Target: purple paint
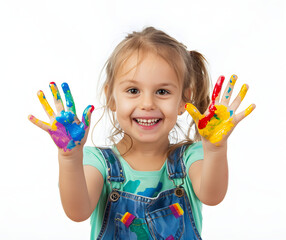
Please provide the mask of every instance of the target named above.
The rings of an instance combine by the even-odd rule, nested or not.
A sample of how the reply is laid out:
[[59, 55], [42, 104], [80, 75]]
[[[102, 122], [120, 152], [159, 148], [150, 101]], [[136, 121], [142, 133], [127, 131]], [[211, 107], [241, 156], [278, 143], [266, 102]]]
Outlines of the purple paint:
[[48, 129], [50, 130], [48, 130], [52, 138], [57, 146], [65, 151], [67, 151], [67, 148], [68, 144], [71, 140], [72, 139], [68, 136], [65, 128], [61, 123], [57, 122], [56, 121], [57, 130], [55, 131]]

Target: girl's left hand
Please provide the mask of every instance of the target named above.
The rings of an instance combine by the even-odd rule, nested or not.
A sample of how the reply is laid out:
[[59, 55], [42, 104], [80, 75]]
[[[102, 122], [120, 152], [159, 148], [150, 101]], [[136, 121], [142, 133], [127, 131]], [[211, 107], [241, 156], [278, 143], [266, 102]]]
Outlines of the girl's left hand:
[[224, 76], [220, 76], [214, 88], [212, 96], [212, 100], [210, 105], [206, 113], [202, 114], [199, 111], [193, 104], [187, 103], [185, 106], [186, 109], [192, 117], [196, 124], [199, 132], [201, 136], [213, 144], [218, 146], [225, 142], [231, 133], [238, 123], [248, 115], [255, 109], [255, 105], [251, 104], [247, 109], [242, 112], [235, 114], [236, 111], [239, 106], [244, 98], [248, 90], [248, 85], [244, 84], [241, 89], [239, 93], [233, 102], [229, 105], [230, 98], [232, 94], [233, 89], [237, 79], [237, 75], [232, 75], [227, 85], [221, 100], [220, 99], [221, 88], [225, 78]]

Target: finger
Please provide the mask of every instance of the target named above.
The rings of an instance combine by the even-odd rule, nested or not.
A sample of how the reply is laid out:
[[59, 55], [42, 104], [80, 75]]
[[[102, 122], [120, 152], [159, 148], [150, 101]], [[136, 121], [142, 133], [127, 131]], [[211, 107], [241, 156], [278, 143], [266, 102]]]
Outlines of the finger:
[[245, 96], [247, 92], [249, 87], [247, 86], [249, 85], [245, 84], [241, 87], [241, 89], [239, 93], [233, 102], [230, 106], [230, 109], [234, 112], [235, 112], [241, 103]]
[[93, 105], [89, 105], [88, 108], [87, 106], [83, 113], [82, 120], [82, 121], [84, 125], [84, 129], [87, 129], [88, 128], [90, 124], [90, 120], [91, 114], [94, 110], [94, 106]]
[[203, 116], [200, 112], [193, 104], [189, 103], [188, 102], [185, 106], [185, 108], [192, 117], [196, 124], [198, 123], [198, 122]]
[[49, 129], [49, 124], [40, 120], [36, 118], [32, 115], [29, 115], [28, 118], [30, 121], [31, 122], [37, 126], [45, 131], [49, 132], [48, 131]]
[[75, 115], [76, 115], [76, 111], [74, 101], [68, 84], [66, 83], [64, 83], [60, 86], [62, 86], [63, 91], [65, 95], [66, 102], [67, 108], [67, 110], [71, 112]]
[[53, 110], [50, 106], [47, 100], [46, 99], [45, 95], [44, 95], [43, 91], [39, 90], [41, 91], [38, 91], [37, 95], [45, 111], [49, 117], [50, 119], [55, 117], [55, 114]]
[[255, 104], [251, 104], [249, 107], [242, 112], [238, 113], [236, 116], [236, 124], [237, 124], [252, 112], [256, 107], [256, 105]]
[[222, 104], [224, 105], [228, 105], [233, 91], [232, 91], [236, 82], [236, 81], [238, 78], [237, 76], [233, 74], [230, 79], [225, 89], [222, 99]]
[[220, 94], [223, 83], [225, 79], [225, 77], [224, 76], [220, 76], [217, 81], [213, 91], [212, 97], [212, 101], [219, 101], [220, 98]]
[[49, 86], [51, 91], [53, 95], [54, 101], [57, 111], [58, 112], [64, 111], [64, 106], [61, 98], [60, 93], [55, 82], [50, 82]]

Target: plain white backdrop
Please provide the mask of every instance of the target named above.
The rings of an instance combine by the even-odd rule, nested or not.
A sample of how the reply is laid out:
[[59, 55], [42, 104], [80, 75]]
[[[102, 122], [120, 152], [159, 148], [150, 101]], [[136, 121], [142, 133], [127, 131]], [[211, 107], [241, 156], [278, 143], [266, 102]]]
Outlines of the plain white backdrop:
[[[29, 113], [43, 120], [48, 120], [36, 96], [38, 90], [43, 90], [52, 105], [52, 98], [48, 85], [52, 80], [59, 85], [66, 80], [70, 84], [79, 116], [88, 104], [100, 106], [97, 95], [100, 71], [113, 49], [129, 32], [151, 26], [161, 29], [185, 44], [189, 50], [196, 50], [204, 54], [209, 63], [210, 74], [214, 83], [219, 75], [225, 75], [227, 79], [234, 73], [239, 77], [235, 90], [237, 95], [242, 83], [249, 83], [250, 89], [239, 110], [243, 110], [252, 103], [258, 105], [254, 112], [238, 125], [229, 140], [229, 189], [225, 199], [220, 205], [213, 207], [203, 206], [203, 228], [202, 237], [207, 240], [266, 239], [286, 239], [286, 200], [285, 185], [286, 181], [285, 124], [286, 115], [285, 100], [286, 77], [285, 72], [285, 32], [286, 26], [285, 1], [275, 0], [207, 1], [182, 0], [109, 1], [25, 0], [1, 0], [0, 5], [0, 62], [1, 96], [1, 136], [0, 185], [0, 239], [6, 240], [15, 239], [55, 239], [66, 240], [89, 239], [90, 226], [88, 220], [82, 223], [74, 223], [66, 217], [61, 206], [58, 188], [58, 173], [57, 150], [49, 136], [26, 120]], [[105, 132], [100, 128], [95, 129], [96, 142], [104, 141]], [[99, 112], [95, 111], [92, 120], [93, 125], [98, 118]], [[87, 144], [91, 145], [90, 137]]]

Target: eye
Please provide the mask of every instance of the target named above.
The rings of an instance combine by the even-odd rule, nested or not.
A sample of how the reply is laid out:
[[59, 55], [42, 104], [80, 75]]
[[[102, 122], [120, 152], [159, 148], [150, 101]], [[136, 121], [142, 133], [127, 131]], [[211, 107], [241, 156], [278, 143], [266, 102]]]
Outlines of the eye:
[[170, 94], [170, 92], [164, 89], [159, 89], [159, 91], [158, 89], [156, 93], [160, 95], [165, 95]]
[[133, 94], [138, 94], [139, 92], [139, 90], [135, 88], [131, 88], [127, 90], [128, 93]]

